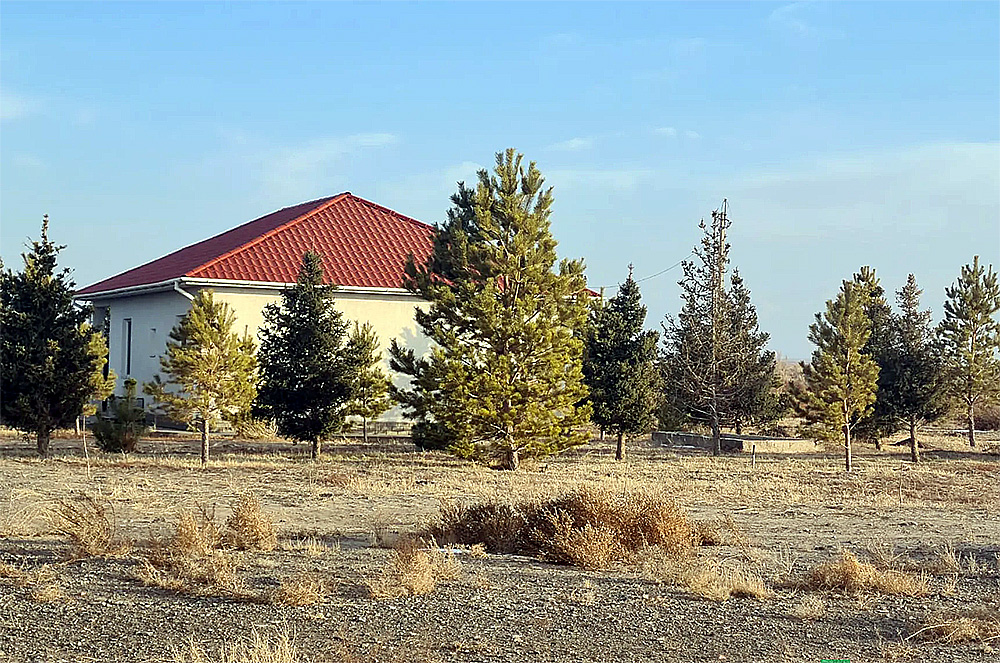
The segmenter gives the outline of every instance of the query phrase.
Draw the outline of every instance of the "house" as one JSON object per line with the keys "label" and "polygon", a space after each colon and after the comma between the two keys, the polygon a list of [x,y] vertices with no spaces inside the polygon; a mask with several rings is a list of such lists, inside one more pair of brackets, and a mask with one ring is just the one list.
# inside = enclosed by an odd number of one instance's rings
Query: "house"
{"label": "house", "polygon": [[[432,252],[433,227],[346,192],[278,210],[235,228],[89,286],[77,292],[76,300],[92,302],[98,326],[109,320],[109,364],[121,380],[131,376],[141,385],[157,373],[170,331],[190,308],[190,302],[199,290],[213,289],[216,300],[226,302],[235,311],[237,332],[256,335],[263,322],[263,307],[279,300],[281,289],[296,280],[304,252],[311,250],[322,255],[326,280],[337,285],[334,301],[347,320],[372,323],[384,351],[393,339],[422,353],[430,346],[415,323],[414,310],[423,301],[403,288],[404,267],[410,254],[420,263]],[[392,410],[385,418],[400,418],[398,410]]]}

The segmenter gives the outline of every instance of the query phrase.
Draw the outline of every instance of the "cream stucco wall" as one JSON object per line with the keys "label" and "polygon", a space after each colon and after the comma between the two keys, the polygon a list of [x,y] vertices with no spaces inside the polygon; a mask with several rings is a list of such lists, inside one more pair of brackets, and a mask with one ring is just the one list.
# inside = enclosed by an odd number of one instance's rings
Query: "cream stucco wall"
{"label": "cream stucco wall", "polygon": [[[190,301],[178,291],[169,291],[93,300],[96,321],[102,319],[102,310],[109,306],[111,313],[109,358],[111,367],[119,377],[117,393],[122,393],[121,381],[126,377],[134,377],[139,383],[140,394],[142,384],[151,380],[159,370],[159,357],[164,353],[170,330],[190,308]],[[414,319],[416,307],[426,307],[427,303],[405,291],[349,291],[342,289],[335,294],[335,304],[347,320],[371,323],[380,339],[385,372],[398,384],[405,384],[405,378],[390,371],[388,364],[388,348],[393,338],[405,347],[412,348],[420,355],[428,351],[429,343],[419,330]],[[232,307],[236,315],[235,331],[240,334],[247,332],[259,342],[259,331],[263,323],[263,309],[266,304],[280,301],[280,290],[216,285],[211,287],[216,299]],[[125,319],[132,321],[131,371],[126,372],[127,354],[124,330]],[[403,418],[398,408],[393,408],[381,418],[389,422]],[[193,296],[199,289],[186,284],[182,289]]]}

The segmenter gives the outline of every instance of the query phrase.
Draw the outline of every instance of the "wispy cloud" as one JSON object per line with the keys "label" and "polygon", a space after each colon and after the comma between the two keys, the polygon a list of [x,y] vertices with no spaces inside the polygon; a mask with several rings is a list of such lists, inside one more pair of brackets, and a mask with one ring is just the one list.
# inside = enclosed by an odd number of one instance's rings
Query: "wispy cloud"
{"label": "wispy cloud", "polygon": [[697,131],[688,130],[684,132],[685,138],[692,140],[696,140],[701,138],[701,136]]}
{"label": "wispy cloud", "polygon": [[768,22],[773,25],[781,27],[801,36],[808,36],[814,34],[816,29],[806,21],[802,14],[804,8],[811,4],[807,2],[794,2],[779,7],[772,11],[768,18]]}
{"label": "wispy cloud", "polygon": [[593,141],[591,138],[575,137],[574,138],[551,145],[546,149],[557,151],[578,151],[588,149],[593,146]]}
{"label": "wispy cloud", "polygon": [[661,127],[653,130],[656,135],[667,137],[677,137],[677,132],[676,128],[672,127]]}
{"label": "wispy cloud", "polygon": [[30,154],[16,154],[11,158],[11,163],[15,168],[28,169],[36,169],[43,168],[45,164],[40,158]]}
{"label": "wispy cloud", "polygon": [[2,90],[0,93],[0,120],[6,121],[20,119],[33,115],[38,113],[42,107],[42,103],[40,99],[27,95],[12,92],[8,90]]}

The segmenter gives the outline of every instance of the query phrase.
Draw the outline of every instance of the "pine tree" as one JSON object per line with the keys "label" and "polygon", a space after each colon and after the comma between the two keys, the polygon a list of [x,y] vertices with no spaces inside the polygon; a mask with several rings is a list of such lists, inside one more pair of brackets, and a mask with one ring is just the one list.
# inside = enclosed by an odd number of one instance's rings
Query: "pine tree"
{"label": "pine tree", "polygon": [[5,425],[35,435],[38,455],[48,457],[51,434],[57,428],[72,425],[103,384],[96,383],[94,377],[104,364],[106,348],[101,348],[99,336],[88,323],[91,313],[90,307],[76,307],[73,300],[75,286],[68,269],[57,271],[57,256],[63,248],[48,239],[48,215],[43,218],[40,240],[32,242],[27,253],[22,254],[24,265],[22,272],[15,273],[0,264],[0,369],[0,414]]}
{"label": "pine tree", "polygon": [[197,428],[201,433],[201,463],[206,464],[209,456],[209,437],[211,428],[226,420],[233,420],[249,409],[255,396],[256,362],[254,342],[247,336],[240,338],[232,329],[236,315],[227,304],[215,301],[212,290],[201,290],[195,297],[188,312],[170,332],[165,355],[160,358],[161,371],[168,378],[164,381],[159,374],[144,386],[144,391],[154,399],[154,403],[169,417]]}
{"label": "pine tree", "polygon": [[884,290],[874,269],[869,266],[863,266],[859,272],[854,274],[853,281],[859,285],[864,301],[863,309],[870,322],[871,333],[862,351],[874,360],[880,369],[879,386],[871,413],[854,424],[859,438],[863,437],[874,442],[876,449],[881,449],[881,440],[898,431],[898,419],[894,416],[892,408],[886,399],[888,374],[886,370],[896,341],[894,337],[893,313],[886,299]]}
{"label": "pine tree", "polygon": [[776,371],[776,357],[775,352],[765,349],[770,335],[760,330],[756,311],[750,299],[750,293],[738,269],[734,269],[729,294],[729,336],[733,339],[736,386],[731,407],[731,419],[736,433],[741,434],[743,424],[753,424],[759,426],[772,423],[782,415],[782,407],[778,393],[779,382]]}
{"label": "pine tree", "polygon": [[628,278],[620,287],[616,296],[610,299],[606,306],[594,309],[588,335],[583,371],[593,409],[592,419],[602,429],[617,434],[616,460],[621,460],[624,455],[624,436],[649,432],[659,400],[659,376],[656,363],[658,336],[656,332],[643,330],[647,307],[642,305],[639,287],[633,278],[630,264]]}
{"label": "pine tree", "polygon": [[844,442],[846,471],[852,471],[852,430],[857,420],[869,414],[875,401],[879,369],[873,358],[863,353],[863,349],[871,334],[871,324],[864,311],[867,295],[862,286],[853,281],[844,281],[840,292],[835,300],[828,300],[824,314],[817,313],[815,321],[810,327],[809,340],[816,346],[810,364],[804,366],[806,381],[810,390],[811,410],[821,433],[832,438],[841,435]]}
{"label": "pine tree", "polygon": [[408,265],[408,288],[431,303],[428,311],[416,311],[417,323],[434,344],[429,356],[419,357],[394,341],[390,349],[392,369],[411,377],[409,387],[391,391],[415,423],[414,436],[420,446],[444,445],[463,457],[500,457],[502,468],[517,469],[521,455],[543,456],[585,441],[589,406],[579,404],[586,395],[581,366],[583,342],[576,332],[585,323],[587,311],[583,261],[562,261],[556,269],[556,243],[550,232],[551,189],[543,189],[544,180],[533,162],[523,168],[523,156],[510,149],[497,154],[494,175],[482,170],[474,194],[463,186],[452,200],[455,205],[426,265]]}
{"label": "pine tree", "polygon": [[363,442],[368,443],[368,420],[377,418],[392,406],[392,402],[388,395],[390,382],[381,366],[382,357],[379,351],[380,343],[372,325],[368,323],[361,325],[355,322],[348,341],[349,354],[356,363],[358,371],[352,400],[348,403],[347,414],[362,417]]}
{"label": "pine tree", "polygon": [[325,285],[321,255],[308,251],[304,256],[296,284],[283,290],[281,304],[271,304],[264,308],[265,326],[261,329],[260,372],[257,401],[257,412],[276,421],[279,433],[294,440],[311,443],[311,457],[316,460],[321,454],[323,441],[344,428],[348,404],[353,396],[358,373],[358,364],[348,348],[346,323],[334,303],[335,286]]}
{"label": "pine tree", "polygon": [[920,461],[919,446],[916,435],[917,426],[922,422],[932,421],[948,413],[941,378],[942,367],[939,353],[934,346],[934,336],[931,324],[931,312],[920,310],[920,290],[913,274],[909,274],[906,285],[897,292],[897,302],[901,314],[892,317],[893,333],[893,344],[888,353],[888,362],[880,369],[879,382],[879,393],[887,405],[889,413],[893,418],[904,422],[908,427],[911,458],[914,463]]}
{"label": "pine tree", "polygon": [[987,269],[980,265],[979,257],[975,255],[973,264],[962,267],[959,279],[946,290],[947,299],[944,305],[944,317],[937,330],[945,362],[945,373],[949,391],[954,399],[965,406],[970,447],[975,447],[975,408],[977,404],[995,399],[1000,395],[1000,325],[995,316],[1000,309],[1000,285],[991,264]]}

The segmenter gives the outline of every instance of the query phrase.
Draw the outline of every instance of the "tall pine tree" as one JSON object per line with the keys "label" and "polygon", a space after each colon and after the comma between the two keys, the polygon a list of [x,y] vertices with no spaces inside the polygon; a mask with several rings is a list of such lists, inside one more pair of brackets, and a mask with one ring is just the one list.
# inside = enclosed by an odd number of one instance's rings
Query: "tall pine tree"
{"label": "tall pine tree", "polygon": [[862,352],[872,358],[880,369],[879,385],[871,412],[857,422],[855,426],[858,436],[872,441],[877,449],[881,449],[881,440],[897,431],[898,421],[887,398],[887,382],[889,375],[886,369],[892,358],[892,349],[897,341],[894,337],[893,313],[886,299],[884,290],[874,269],[869,266],[863,266],[853,277],[854,282],[860,287],[864,302],[863,309],[869,320],[871,332]]}
{"label": "tall pine tree", "polygon": [[942,364],[940,354],[935,347],[930,310],[920,310],[920,290],[913,274],[909,274],[905,285],[898,291],[896,301],[901,312],[892,319],[894,331],[892,335],[893,343],[888,353],[888,361],[880,368],[879,385],[879,396],[884,399],[890,416],[908,427],[911,459],[915,464],[921,460],[916,432],[918,425],[937,419],[947,413],[941,377]]}
{"label": "tall pine tree", "polygon": [[975,255],[973,264],[962,267],[959,279],[946,290],[947,299],[944,305],[944,318],[938,328],[938,334],[945,361],[945,373],[949,391],[954,400],[965,406],[969,445],[975,448],[975,409],[978,404],[1000,397],[1000,321],[995,317],[1000,309],[1000,285],[991,264],[987,269],[979,264],[979,257]]}
{"label": "tall pine tree", "polygon": [[264,310],[264,326],[260,332],[261,346],[258,356],[260,375],[256,405],[260,415],[274,420],[281,435],[310,444],[312,459],[320,457],[323,441],[344,428],[348,404],[353,396],[358,373],[358,360],[351,354],[347,339],[347,325],[334,303],[334,286],[323,284],[322,256],[308,251],[304,256],[296,284],[282,291],[281,304],[269,304]]}
{"label": "tall pine tree", "polygon": [[585,441],[589,406],[579,405],[586,395],[581,366],[583,341],[575,332],[585,323],[587,311],[583,261],[557,261],[556,244],[550,232],[552,194],[534,163],[523,167],[523,156],[510,149],[497,154],[495,172],[480,171],[474,193],[462,186],[452,200],[455,205],[426,265],[408,265],[409,289],[431,303],[428,311],[416,311],[417,323],[434,344],[429,356],[419,357],[394,341],[390,349],[392,368],[410,377],[410,386],[392,392],[416,424],[413,432],[418,445],[446,446],[463,457],[499,457],[502,468],[516,469],[523,455],[537,456],[556,452]]}
{"label": "tall pine tree", "polygon": [[657,332],[643,330],[647,307],[642,305],[639,287],[633,278],[630,264],[628,278],[619,288],[617,295],[609,300],[606,306],[594,309],[588,331],[586,358],[583,367],[593,409],[592,420],[604,429],[617,435],[616,459],[621,460],[624,455],[624,436],[649,432],[659,400],[659,374],[655,363],[658,339]]}
{"label": "tall pine tree", "polygon": [[740,435],[744,424],[760,426],[775,422],[782,415],[782,406],[778,393],[779,381],[776,371],[776,354],[766,348],[769,334],[760,330],[756,311],[750,299],[750,292],[738,270],[734,268],[729,294],[729,334],[734,342],[734,358],[738,379],[736,383],[730,416],[735,432]]}
{"label": "tall pine tree", "polygon": [[90,327],[91,308],[74,306],[73,298],[75,286],[68,269],[57,270],[57,256],[63,248],[49,240],[47,214],[43,219],[40,240],[32,242],[27,253],[22,254],[23,271],[15,273],[0,264],[0,413],[4,424],[35,436],[38,455],[48,457],[51,434],[57,428],[69,426],[79,417],[92,398],[106,387],[102,370],[107,352],[102,337]]}
{"label": "tall pine tree", "polygon": [[874,360],[862,351],[871,334],[871,324],[864,310],[868,297],[863,287],[853,281],[844,281],[840,292],[835,300],[828,300],[824,314],[817,313],[815,321],[809,328],[809,340],[816,346],[810,364],[803,366],[811,403],[810,412],[819,426],[818,433],[834,439],[838,434],[844,442],[846,471],[852,471],[852,432],[857,420],[870,414],[877,389],[879,369]]}
{"label": "tall pine tree", "polygon": [[247,336],[240,337],[232,330],[236,315],[225,302],[215,302],[212,290],[200,290],[192,302],[190,309],[170,332],[165,354],[160,358],[160,367],[166,381],[158,373],[143,389],[167,416],[198,429],[201,434],[201,463],[206,464],[209,457],[211,428],[224,421],[232,421],[249,410],[255,397],[256,362],[254,342]]}
{"label": "tall pine tree", "polygon": [[393,403],[388,395],[390,382],[382,367],[382,356],[379,350],[380,345],[378,337],[371,324],[367,322],[362,325],[355,322],[348,341],[349,353],[357,363],[357,375],[352,398],[347,407],[347,414],[362,417],[363,442],[368,443],[368,421],[377,418],[391,407]]}

